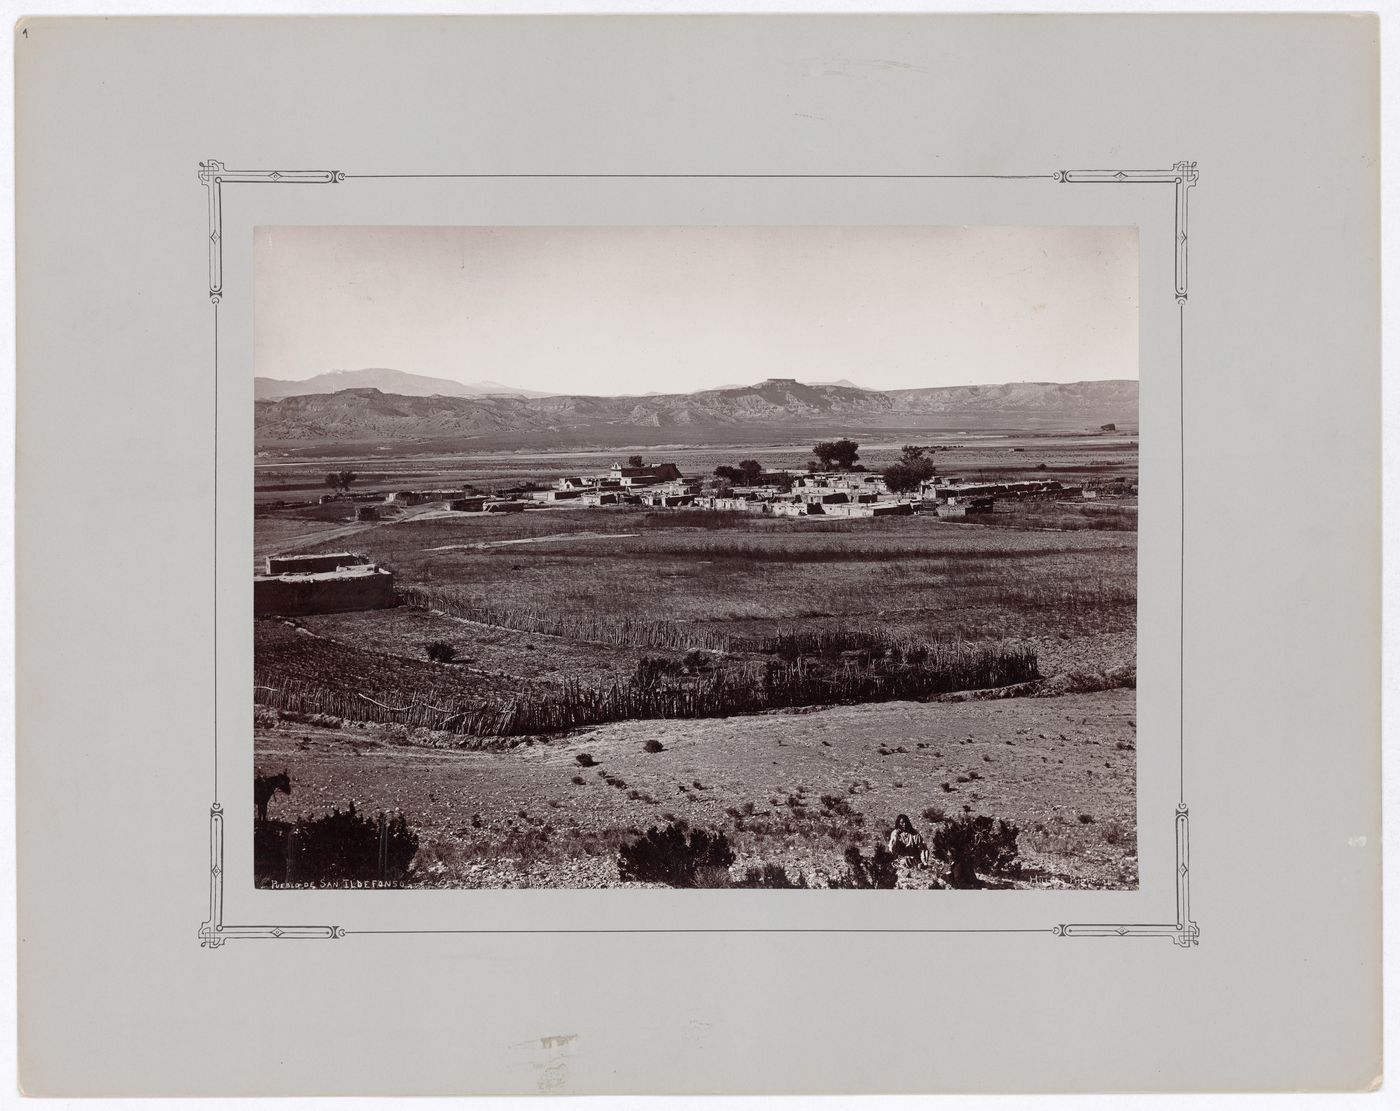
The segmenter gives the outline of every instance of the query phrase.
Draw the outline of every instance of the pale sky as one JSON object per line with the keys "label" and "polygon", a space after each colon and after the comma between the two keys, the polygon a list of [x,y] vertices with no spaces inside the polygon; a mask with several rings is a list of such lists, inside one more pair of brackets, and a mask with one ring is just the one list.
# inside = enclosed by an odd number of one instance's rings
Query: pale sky
{"label": "pale sky", "polygon": [[865,388],[886,389],[1025,381],[1072,381],[1138,377],[1138,238],[1133,227],[260,227],[255,230],[255,374],[301,380],[327,371],[382,367],[466,382],[489,380],[523,388],[582,394],[686,392],[783,376],[813,382],[847,379]]}

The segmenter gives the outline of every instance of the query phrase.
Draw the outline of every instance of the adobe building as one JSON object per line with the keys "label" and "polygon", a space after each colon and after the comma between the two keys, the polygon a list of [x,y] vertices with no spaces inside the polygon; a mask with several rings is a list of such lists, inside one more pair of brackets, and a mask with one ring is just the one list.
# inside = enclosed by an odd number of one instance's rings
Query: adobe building
{"label": "adobe building", "polygon": [[638,467],[624,466],[618,462],[613,464],[607,477],[617,481],[624,487],[642,487],[681,479],[682,475],[678,467],[673,463],[667,463]]}
{"label": "adobe building", "polygon": [[370,562],[364,555],[348,552],[320,553],[298,555],[286,555],[270,556],[266,558],[266,575],[274,575],[316,573],[336,570],[347,567],[362,566]]}
{"label": "adobe building", "polygon": [[825,515],[848,517],[876,517],[913,515],[913,504],[903,501],[884,501],[827,505],[820,507]]}
{"label": "adobe building", "polygon": [[485,495],[464,497],[453,499],[449,504],[449,510],[460,512],[481,512],[489,499]]}
{"label": "adobe building", "polygon": [[254,576],[254,616],[295,616],[383,608],[397,605],[392,572],[368,563],[317,571],[304,571]]}

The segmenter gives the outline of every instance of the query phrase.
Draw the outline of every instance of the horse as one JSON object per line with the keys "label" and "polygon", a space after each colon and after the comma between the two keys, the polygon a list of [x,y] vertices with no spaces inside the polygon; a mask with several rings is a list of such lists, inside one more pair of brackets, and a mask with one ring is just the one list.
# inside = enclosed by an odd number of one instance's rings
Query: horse
{"label": "horse", "polygon": [[899,814],[888,841],[888,851],[895,856],[912,858],[922,869],[930,866],[930,854],[921,835],[916,831],[907,815]]}
{"label": "horse", "polygon": [[264,776],[255,773],[254,784],[254,795],[258,821],[267,822],[267,808],[275,792],[279,790],[290,797],[291,793],[291,783],[288,772],[284,770],[281,774]]}

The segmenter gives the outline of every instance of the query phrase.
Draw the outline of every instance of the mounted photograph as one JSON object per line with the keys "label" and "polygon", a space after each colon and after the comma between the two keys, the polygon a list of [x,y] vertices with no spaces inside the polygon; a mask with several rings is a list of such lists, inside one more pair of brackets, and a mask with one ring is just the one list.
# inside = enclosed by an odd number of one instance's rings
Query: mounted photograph
{"label": "mounted photograph", "polygon": [[253,874],[259,888],[1137,889],[1137,733],[1139,245],[1135,226],[466,227],[259,226],[253,238]]}

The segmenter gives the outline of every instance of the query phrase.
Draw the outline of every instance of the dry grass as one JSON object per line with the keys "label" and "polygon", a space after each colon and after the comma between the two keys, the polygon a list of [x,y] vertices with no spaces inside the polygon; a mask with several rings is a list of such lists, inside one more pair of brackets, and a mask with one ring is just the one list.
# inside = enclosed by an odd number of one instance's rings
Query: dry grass
{"label": "dry grass", "polygon": [[[598,627],[589,637],[616,644],[621,634],[610,631],[628,621],[653,628],[652,647],[715,645],[709,634],[735,635],[798,623],[898,622],[898,634],[921,640],[961,637],[969,639],[1125,632],[1134,626],[1136,591],[1136,538],[1134,533],[1085,530],[1052,534],[1009,528],[962,528],[919,518],[830,522],[850,532],[793,521],[741,520],[720,533],[687,525],[692,514],[677,510],[636,537],[570,542],[568,533],[599,529],[597,511],[552,511],[498,522],[409,522],[364,534],[360,546],[398,572],[401,582],[449,595],[460,613],[539,612],[527,627],[540,630]],[[457,540],[560,535],[547,543],[428,551]],[[641,518],[624,510],[608,526],[630,532]]]}

